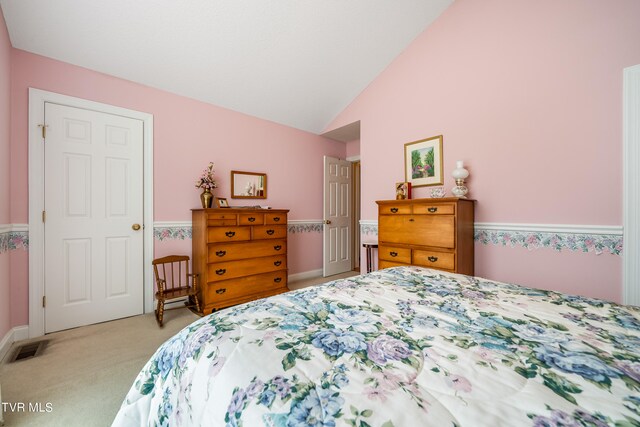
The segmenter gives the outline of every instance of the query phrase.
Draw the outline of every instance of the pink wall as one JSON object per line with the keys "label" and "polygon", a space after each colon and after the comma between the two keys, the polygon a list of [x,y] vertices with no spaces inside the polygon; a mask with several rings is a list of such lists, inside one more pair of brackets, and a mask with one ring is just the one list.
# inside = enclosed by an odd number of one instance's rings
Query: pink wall
{"label": "pink wall", "polygon": [[[622,225],[621,161],[622,151],[622,69],[640,62],[640,26],[636,23],[640,12],[640,2],[633,0],[575,0],[534,2],[523,0],[456,0],[435,23],[412,43],[326,130],[361,120],[362,200],[363,219],[376,219],[375,200],[393,198],[393,184],[403,177],[403,143],[444,134],[445,188],[449,191],[454,184],[450,174],[457,160],[464,160],[470,171],[470,197],[476,199],[476,222],[599,225]],[[561,276],[569,279],[567,290],[588,295],[599,295],[603,286],[610,289],[607,297],[619,301],[621,293],[620,261],[611,261],[612,255],[552,253]],[[538,255],[524,250],[509,253],[531,267],[514,270],[507,263],[489,263],[493,248],[477,245],[477,274],[546,288],[549,279],[531,271],[545,267],[533,263]],[[414,197],[427,197],[430,187],[414,188]]]}
{"label": "pink wall", "polygon": [[360,141],[361,140],[357,139],[356,140],[350,141],[346,143],[346,154],[347,158],[348,158],[361,155],[360,154]]}
{"label": "pink wall", "polygon": [[[229,174],[232,169],[264,172],[268,173],[268,198],[259,203],[291,209],[290,218],[295,219],[322,218],[322,155],[344,156],[346,145],[305,132],[176,95],[15,49],[13,55],[12,104],[15,114],[12,132],[12,155],[14,160],[12,194],[24,196],[11,206],[14,219],[26,222],[28,216],[27,195],[27,122],[28,86],[154,114],[154,203],[156,221],[173,221],[190,219],[190,209],[199,206],[199,192],[194,186],[195,179],[210,160],[214,162],[219,185],[215,195],[229,197]],[[256,204],[255,200],[243,204]]]}
{"label": "pink wall", "polygon": [[[10,224],[10,159],[10,83],[10,62],[11,46],[3,15],[0,12],[0,225]],[[10,253],[0,253],[0,341],[11,328],[10,283]]]}
{"label": "pink wall", "polygon": [[[345,144],[329,140],[312,134],[148,87],[19,50],[13,48],[11,60],[13,69],[12,90],[13,124],[11,135],[12,178],[11,185],[12,196],[11,213],[14,223],[28,223],[27,162],[28,113],[28,88],[31,87],[150,113],[154,115],[154,221],[191,221],[190,209],[199,207],[199,191],[194,186],[195,179],[210,161],[214,161],[219,187],[213,194],[228,198],[232,205],[260,204],[290,209],[289,219],[322,219],[322,191],[323,155],[345,157]],[[268,173],[268,200],[235,201],[229,198],[230,188],[229,176],[232,169]],[[294,239],[301,239],[298,248],[306,251],[307,255],[292,254],[289,259],[291,273],[321,268],[322,247],[315,235],[307,233]],[[25,272],[20,272],[22,281],[13,285],[17,291],[14,300],[18,315],[13,318],[14,325],[28,323],[28,286]],[[191,254],[190,241],[169,241],[156,242],[155,252],[160,255],[176,251]],[[26,261],[18,261],[20,270],[27,270]]]}

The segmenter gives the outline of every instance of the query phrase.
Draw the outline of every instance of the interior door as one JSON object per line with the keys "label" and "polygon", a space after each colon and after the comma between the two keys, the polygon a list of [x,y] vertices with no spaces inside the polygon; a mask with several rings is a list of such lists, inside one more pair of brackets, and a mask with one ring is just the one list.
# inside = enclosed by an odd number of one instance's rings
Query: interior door
{"label": "interior door", "polygon": [[352,223],[352,170],[351,163],[345,160],[324,156],[324,210],[323,243],[323,276],[326,277],[352,270],[352,235],[351,231]]}
{"label": "interior door", "polygon": [[50,103],[45,103],[46,136],[45,141],[45,245],[45,333],[141,314],[143,310],[143,136],[143,122],[137,119]]}

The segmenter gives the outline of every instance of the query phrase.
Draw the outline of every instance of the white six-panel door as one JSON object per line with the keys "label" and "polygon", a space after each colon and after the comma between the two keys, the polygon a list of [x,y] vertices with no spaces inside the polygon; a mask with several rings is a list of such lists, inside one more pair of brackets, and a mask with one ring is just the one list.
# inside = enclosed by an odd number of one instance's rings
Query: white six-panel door
{"label": "white six-panel door", "polygon": [[143,122],[137,119],[50,103],[45,103],[46,136],[45,141],[45,204],[46,217],[44,229],[45,251],[45,333],[139,314],[143,312],[143,164]]}
{"label": "white six-panel door", "polygon": [[352,269],[351,228],[352,217],[352,166],[350,162],[331,157],[325,155],[324,160],[324,215],[323,238],[323,276],[335,275]]}

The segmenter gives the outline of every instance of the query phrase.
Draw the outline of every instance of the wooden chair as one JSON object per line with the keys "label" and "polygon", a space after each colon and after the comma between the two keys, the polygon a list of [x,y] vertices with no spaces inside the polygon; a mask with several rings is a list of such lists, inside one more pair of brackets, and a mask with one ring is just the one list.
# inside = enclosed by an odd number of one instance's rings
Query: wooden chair
{"label": "wooden chair", "polygon": [[[190,260],[189,256],[172,255],[153,260],[152,264],[154,269],[157,288],[155,295],[158,302],[157,308],[155,312],[157,322],[162,328],[163,324],[164,305],[166,301],[187,297],[184,307],[191,307],[195,306],[197,311],[201,311],[197,295],[198,287],[198,275],[189,273],[189,266]],[[181,306],[173,308],[183,308]]]}

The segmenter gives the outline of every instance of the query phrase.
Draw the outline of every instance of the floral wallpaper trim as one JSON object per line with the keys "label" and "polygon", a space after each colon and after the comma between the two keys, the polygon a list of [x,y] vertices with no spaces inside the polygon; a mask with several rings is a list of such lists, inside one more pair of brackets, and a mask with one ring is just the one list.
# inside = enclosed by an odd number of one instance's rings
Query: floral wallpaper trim
{"label": "floral wallpaper trim", "polygon": [[[191,222],[158,222],[154,224],[154,238],[159,241],[170,240],[183,240],[192,238],[192,229]],[[322,220],[290,220],[288,224],[288,232],[292,234],[307,233],[316,232],[320,234],[323,230]]]}
{"label": "floral wallpaper trim", "polygon": [[544,248],[549,248],[558,251],[566,250],[584,252],[592,252],[598,255],[604,252],[608,252],[614,255],[620,255],[623,248],[623,237],[619,235],[583,234],[575,234],[544,232],[539,232],[488,230],[476,229],[474,235],[474,240],[484,245],[490,244],[514,247],[519,246],[526,248],[530,250]]}
{"label": "floral wallpaper trim", "polygon": [[[623,247],[622,227],[614,226],[584,226],[562,225],[512,224],[483,223],[475,223],[474,241],[484,245],[497,245],[514,247],[520,246],[531,250],[545,248],[560,251],[564,250],[584,252],[591,252],[599,255],[605,252],[615,255],[621,255]],[[361,220],[360,229],[362,235],[378,235],[377,221],[371,220]]]}
{"label": "floral wallpaper trim", "polygon": [[368,235],[373,235],[377,236],[378,232],[378,226],[377,221],[373,220],[361,220],[360,223],[360,230],[361,234]]}
{"label": "floral wallpaper trim", "polygon": [[310,232],[323,233],[323,224],[321,220],[290,220],[288,223],[288,233],[294,234],[299,233],[312,233]]}
{"label": "floral wallpaper trim", "polygon": [[192,225],[186,226],[154,226],[154,238],[159,241],[168,240],[183,240],[192,238]]}
{"label": "floral wallpaper trim", "polygon": [[13,250],[21,249],[28,250],[29,242],[29,236],[28,231],[15,231],[11,230],[11,227],[3,227],[3,229],[7,229],[11,231],[0,231],[0,254]]}

